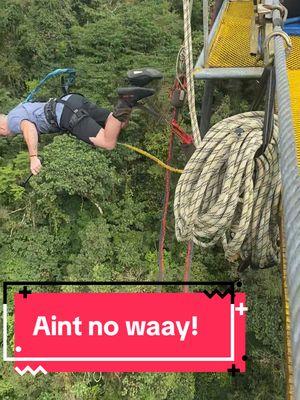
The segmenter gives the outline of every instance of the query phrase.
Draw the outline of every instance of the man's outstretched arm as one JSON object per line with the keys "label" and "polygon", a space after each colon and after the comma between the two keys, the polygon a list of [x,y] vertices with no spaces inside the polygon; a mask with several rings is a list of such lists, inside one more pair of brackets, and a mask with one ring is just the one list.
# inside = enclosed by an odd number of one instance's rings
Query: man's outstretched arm
{"label": "man's outstretched arm", "polygon": [[38,157],[38,133],[35,125],[31,122],[27,120],[23,120],[21,123],[21,128],[24,138],[25,141],[27,145],[30,159],[30,166],[31,172],[35,175],[36,175],[40,172],[41,168],[41,163]]}

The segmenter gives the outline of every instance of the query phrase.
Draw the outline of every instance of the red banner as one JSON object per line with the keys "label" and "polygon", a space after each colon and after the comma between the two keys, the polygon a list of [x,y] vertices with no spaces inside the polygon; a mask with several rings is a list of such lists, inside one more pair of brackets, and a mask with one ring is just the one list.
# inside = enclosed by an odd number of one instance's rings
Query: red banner
{"label": "red banner", "polygon": [[15,368],[20,374],[27,366],[35,370],[40,369],[50,372],[112,371],[116,372],[127,371],[145,371],[168,372],[179,371],[219,372],[233,369],[245,372],[245,310],[245,293],[235,293],[235,304],[231,304],[232,295],[228,294],[223,298],[216,294],[211,297],[204,293],[33,293],[24,298],[22,294],[15,294]]}

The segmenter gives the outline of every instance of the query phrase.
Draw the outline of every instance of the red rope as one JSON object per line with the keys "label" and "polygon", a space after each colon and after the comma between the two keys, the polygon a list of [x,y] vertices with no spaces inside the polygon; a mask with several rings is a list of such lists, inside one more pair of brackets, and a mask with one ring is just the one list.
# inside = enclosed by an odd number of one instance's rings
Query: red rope
{"label": "red rope", "polygon": [[[167,220],[170,198],[171,171],[166,170],[165,175],[165,193],[164,197],[162,217],[159,244],[158,258],[159,270],[159,281],[163,281],[165,276],[165,272],[164,251],[166,235],[167,224]],[[192,143],[189,139],[189,135],[186,134],[179,126],[177,121],[179,112],[178,108],[174,107],[173,112],[173,118],[171,124],[171,129],[169,142],[168,147],[168,154],[166,162],[167,165],[170,165],[172,160],[174,139],[174,134],[176,134],[180,137],[183,142]],[[193,250],[193,242],[189,241],[187,247],[187,252],[185,260],[184,275],[184,281],[187,282],[190,278],[190,274]],[[176,78],[176,80],[171,91],[170,96],[172,96],[174,91],[180,87],[179,83]],[[184,293],[189,291],[188,285],[184,285]],[[160,286],[159,291],[162,290]]]}
{"label": "red rope", "polygon": [[[164,248],[166,235],[167,223],[167,217],[169,205],[170,197],[170,189],[171,175],[171,171],[166,170],[165,175],[165,192],[164,199],[163,212],[161,224],[161,230],[159,244],[159,280],[162,281],[165,275],[164,252]],[[168,156],[166,162],[167,165],[170,165],[172,159],[173,149],[174,138],[174,134],[173,130],[171,130],[168,148]]]}

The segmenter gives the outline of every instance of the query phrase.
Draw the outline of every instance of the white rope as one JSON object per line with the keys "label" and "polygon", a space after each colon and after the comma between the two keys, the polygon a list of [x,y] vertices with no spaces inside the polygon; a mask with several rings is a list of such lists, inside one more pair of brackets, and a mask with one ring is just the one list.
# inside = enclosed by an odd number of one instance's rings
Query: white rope
{"label": "white rope", "polygon": [[265,267],[277,260],[278,221],[280,196],[280,176],[278,162],[278,152],[277,143],[278,137],[277,116],[275,122],[274,132],[271,142],[262,156],[255,158],[255,154],[262,144],[262,136],[264,113],[260,112],[250,112],[231,117],[222,121],[211,128],[197,148],[185,168],[179,180],[176,190],[174,205],[176,236],[179,241],[186,241],[190,240],[204,248],[211,246],[221,242],[225,252],[225,256],[231,261],[239,258],[243,260],[248,259],[254,267]]}
{"label": "white rope", "polygon": [[275,125],[272,140],[262,156],[255,158],[256,153],[263,143],[264,112],[251,112],[231,117],[217,124],[206,135],[201,141],[195,105],[195,94],[193,74],[191,19],[190,0],[183,0],[184,24],[184,43],[188,101],[194,142],[196,149],[179,180],[176,190],[174,205],[176,237],[180,241],[192,241],[204,248],[222,243],[227,258],[232,261],[237,259],[246,260],[254,267],[266,267],[277,261],[278,249],[277,243],[279,236],[278,222],[281,185],[278,160],[278,134],[277,117],[275,117]]}
{"label": "white rope", "polygon": [[191,5],[190,0],[183,0],[184,29],[184,38],[185,60],[186,67],[187,89],[187,96],[188,100],[191,123],[194,141],[196,147],[200,144],[201,140],[200,132],[197,119],[197,115],[195,105],[195,94],[193,72],[193,58],[192,41],[191,22],[190,24],[191,16]]}

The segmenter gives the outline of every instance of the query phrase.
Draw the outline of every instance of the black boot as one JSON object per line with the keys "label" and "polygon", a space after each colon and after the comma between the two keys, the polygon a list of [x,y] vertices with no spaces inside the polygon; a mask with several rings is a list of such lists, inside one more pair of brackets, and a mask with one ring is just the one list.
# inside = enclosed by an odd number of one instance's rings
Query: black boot
{"label": "black boot", "polygon": [[129,118],[131,114],[132,110],[132,106],[128,104],[125,100],[121,99],[119,99],[117,104],[115,107],[113,114],[113,116],[121,122],[125,122],[130,119]]}
{"label": "black boot", "polygon": [[129,104],[127,105],[135,106],[140,99],[146,98],[153,95],[156,91],[154,89],[139,87],[127,87],[123,88],[119,88],[117,91],[120,99],[124,100]]}
{"label": "black boot", "polygon": [[130,116],[132,109],[137,103],[141,99],[151,96],[155,93],[154,89],[138,87],[127,87],[123,88],[118,88],[117,92],[119,96],[119,100],[117,104],[113,113],[113,116],[119,120],[119,121],[124,122],[128,120]]}

